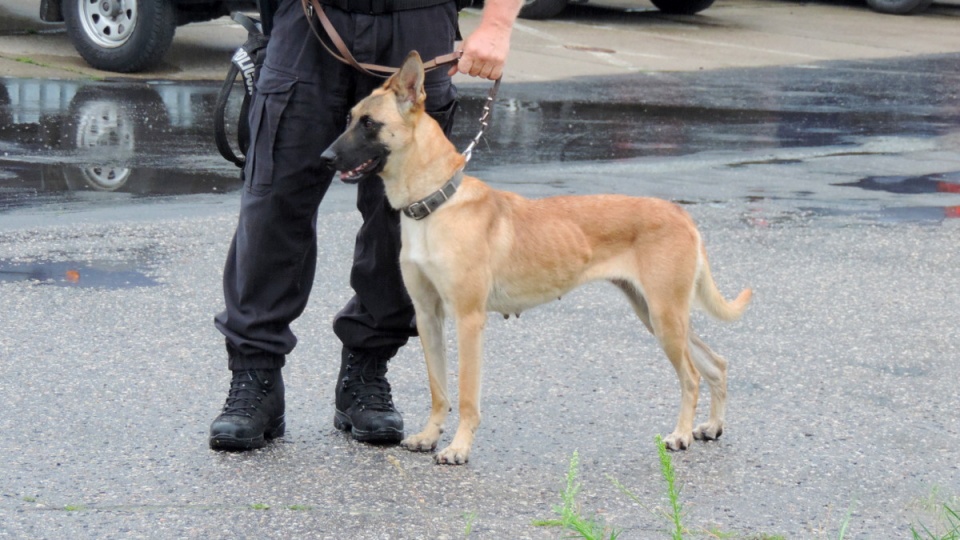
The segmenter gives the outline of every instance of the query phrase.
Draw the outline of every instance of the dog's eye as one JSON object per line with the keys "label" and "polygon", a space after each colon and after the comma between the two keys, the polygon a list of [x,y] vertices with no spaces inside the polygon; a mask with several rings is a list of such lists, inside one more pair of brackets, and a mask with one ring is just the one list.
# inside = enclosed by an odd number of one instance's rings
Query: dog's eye
{"label": "dog's eye", "polygon": [[369,116],[365,115],[360,118],[359,122],[363,128],[368,129],[374,128],[375,123]]}

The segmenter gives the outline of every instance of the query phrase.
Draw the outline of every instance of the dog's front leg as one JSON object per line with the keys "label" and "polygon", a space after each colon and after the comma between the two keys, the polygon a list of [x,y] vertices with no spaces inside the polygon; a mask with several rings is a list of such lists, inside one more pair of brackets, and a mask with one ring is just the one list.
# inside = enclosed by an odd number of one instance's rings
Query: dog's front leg
{"label": "dog's front leg", "polygon": [[409,450],[427,452],[435,449],[442,433],[444,424],[450,408],[450,402],[448,394],[446,353],[443,327],[445,318],[443,303],[433,287],[427,283],[423,279],[412,287],[409,282],[407,286],[414,300],[417,326],[426,362],[432,404],[430,416],[423,430],[419,433],[408,437],[401,441],[401,446]]}
{"label": "dog's front leg", "polygon": [[457,312],[456,320],[459,355],[459,407],[460,419],[458,428],[453,441],[449,446],[437,454],[436,461],[442,464],[463,464],[468,461],[473,440],[480,421],[481,368],[482,364],[482,336],[486,321],[486,312],[482,307],[462,314]]}

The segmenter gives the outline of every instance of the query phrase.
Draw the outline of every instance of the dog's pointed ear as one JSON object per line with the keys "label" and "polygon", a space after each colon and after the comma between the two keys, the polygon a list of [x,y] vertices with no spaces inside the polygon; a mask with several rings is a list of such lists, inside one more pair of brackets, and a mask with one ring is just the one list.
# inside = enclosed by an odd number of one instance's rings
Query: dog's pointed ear
{"label": "dog's pointed ear", "polygon": [[388,83],[389,87],[395,94],[399,104],[403,110],[408,110],[414,106],[423,104],[426,98],[424,87],[424,71],[423,64],[419,55],[416,51],[411,51],[408,55],[399,71],[393,75]]}

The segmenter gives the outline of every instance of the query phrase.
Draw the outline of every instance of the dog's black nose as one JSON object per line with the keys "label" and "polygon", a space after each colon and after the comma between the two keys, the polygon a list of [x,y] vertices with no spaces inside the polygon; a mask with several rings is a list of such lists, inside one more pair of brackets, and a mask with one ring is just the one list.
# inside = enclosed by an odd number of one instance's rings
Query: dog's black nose
{"label": "dog's black nose", "polygon": [[337,153],[333,150],[331,146],[326,149],[321,155],[321,164],[325,167],[331,170],[336,170]]}

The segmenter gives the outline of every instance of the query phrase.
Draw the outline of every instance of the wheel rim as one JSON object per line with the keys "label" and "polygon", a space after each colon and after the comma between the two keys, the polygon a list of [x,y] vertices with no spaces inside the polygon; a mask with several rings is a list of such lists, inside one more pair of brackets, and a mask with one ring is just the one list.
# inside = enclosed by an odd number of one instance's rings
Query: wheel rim
{"label": "wheel rim", "polygon": [[77,125],[76,146],[82,157],[107,163],[80,167],[85,180],[94,190],[113,191],[123,186],[131,176],[132,170],[124,165],[132,156],[135,148],[134,125],[115,103],[107,101],[95,101],[82,105],[77,116]]}
{"label": "wheel rim", "polygon": [[128,41],[132,35],[137,22],[137,0],[81,0],[80,17],[84,31],[90,39],[100,47],[109,48],[120,47]]}

